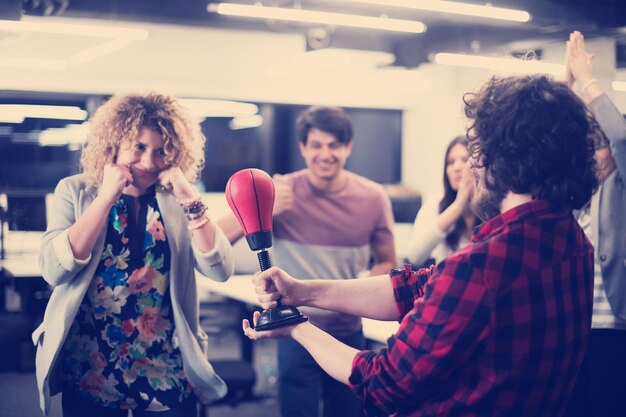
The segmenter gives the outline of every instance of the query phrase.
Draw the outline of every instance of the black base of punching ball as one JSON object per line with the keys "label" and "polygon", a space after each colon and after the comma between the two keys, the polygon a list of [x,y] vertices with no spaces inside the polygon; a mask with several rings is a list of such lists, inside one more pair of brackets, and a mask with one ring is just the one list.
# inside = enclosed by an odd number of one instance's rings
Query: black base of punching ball
{"label": "black base of punching ball", "polygon": [[[256,331],[264,331],[287,326],[293,325],[307,321],[308,317],[302,314],[296,307],[283,305],[278,300],[278,306],[272,309],[264,310],[261,314],[254,328]],[[271,266],[271,261],[269,257],[269,254],[265,249],[257,254],[262,271],[268,270]]]}
{"label": "black base of punching ball", "polygon": [[258,331],[264,331],[287,326],[293,325],[307,321],[308,317],[304,315],[295,307],[282,305],[271,309],[265,310],[262,312],[254,328]]}

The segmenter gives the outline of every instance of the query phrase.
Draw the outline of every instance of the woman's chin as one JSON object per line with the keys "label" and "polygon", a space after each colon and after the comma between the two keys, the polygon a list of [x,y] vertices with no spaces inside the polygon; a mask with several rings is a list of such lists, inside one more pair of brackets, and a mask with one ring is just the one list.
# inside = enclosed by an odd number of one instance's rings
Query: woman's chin
{"label": "woman's chin", "polygon": [[152,186],[157,183],[158,179],[159,178],[157,178],[153,180],[148,180],[135,178],[134,182],[125,188],[125,192],[127,190],[136,190],[140,192],[144,192],[145,191]]}

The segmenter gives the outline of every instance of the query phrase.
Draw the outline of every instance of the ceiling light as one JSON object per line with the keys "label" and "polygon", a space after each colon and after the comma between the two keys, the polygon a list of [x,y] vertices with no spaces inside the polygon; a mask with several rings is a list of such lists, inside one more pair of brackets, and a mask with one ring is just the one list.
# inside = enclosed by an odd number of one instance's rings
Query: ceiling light
{"label": "ceiling light", "polygon": [[320,85],[331,87],[337,91],[355,90],[360,91],[366,90],[371,91],[390,91],[407,93],[412,92],[423,92],[430,91],[432,87],[431,83],[423,77],[421,73],[417,70],[398,67],[387,67],[358,73],[328,73],[320,74],[315,77],[315,82]]}
{"label": "ceiling light", "polygon": [[626,92],[626,82],[624,81],[613,81],[612,83],[612,87],[615,91],[619,91]]}
{"label": "ceiling light", "polygon": [[371,88],[377,88],[394,90],[399,91],[407,91],[424,92],[431,91],[432,87],[431,83],[423,77],[423,76],[418,70],[399,67],[389,67],[379,69],[375,72],[373,80],[376,80]]}
{"label": "ceiling light", "polygon": [[281,76],[306,73],[318,73],[322,71],[331,71],[335,72],[339,70],[348,71],[352,71],[367,70],[392,64],[395,60],[395,55],[387,52],[348,49],[340,48],[326,48],[324,49],[310,51],[294,56],[276,63],[267,68],[267,74],[274,76]]}
{"label": "ceiling light", "polygon": [[127,47],[131,41],[126,39],[114,39],[100,44],[72,55],[69,59],[70,64],[74,65],[78,65]]}
{"label": "ceiling light", "polygon": [[51,35],[57,35],[54,50],[49,51],[53,53],[58,50],[58,55],[63,55],[72,50],[68,45],[80,44],[82,46],[85,42],[83,38],[96,38],[95,42],[104,41],[74,54],[64,59],[42,59],[36,53],[33,58],[23,57],[23,51],[19,49],[19,43],[14,44],[14,56],[6,52],[0,58],[0,66],[6,67],[53,70],[64,70],[70,65],[75,66],[111,53],[128,46],[132,41],[145,40],[148,36],[148,30],[114,26],[105,26],[86,20],[80,20],[80,24],[76,23],[77,19],[62,19],[30,17],[25,17],[20,21],[14,21],[0,20],[0,33],[5,32],[22,34],[21,42],[32,37],[31,44],[38,42],[42,36]]}
{"label": "ceiling light", "polygon": [[388,18],[354,15],[308,10],[273,7],[268,7],[261,5],[249,5],[226,3],[210,3],[207,7],[208,11],[224,15],[254,18],[292,21],[306,23],[327,24],[332,25],[384,30],[414,33],[422,33],[426,31],[426,25],[418,21],[414,21]]}
{"label": "ceiling light", "polygon": [[250,103],[239,102],[224,100],[196,99],[181,99],[180,103],[190,111],[191,115],[198,118],[211,117],[229,117],[248,116],[256,114],[258,111],[258,106],[254,104]]}
{"label": "ceiling light", "polygon": [[63,70],[67,68],[67,61],[60,59],[52,59],[30,58],[10,57],[4,56],[6,57],[0,57],[0,67],[23,68],[35,69],[56,70]]}
{"label": "ceiling light", "polygon": [[39,133],[38,141],[40,145],[44,146],[61,145],[72,145],[70,144],[78,145],[83,144],[86,140],[89,129],[89,123],[87,122],[80,124],[74,124],[61,128],[49,128]]}
{"label": "ceiling light", "polygon": [[17,33],[39,33],[80,36],[104,38],[111,38],[133,40],[145,40],[148,36],[148,31],[140,29],[111,26],[89,25],[85,25],[45,21],[40,18],[31,18],[25,17],[20,21],[16,21],[0,20],[0,31],[5,31]]}
{"label": "ceiling light", "polygon": [[0,123],[21,124],[24,120],[24,116],[16,114],[3,114],[1,115],[0,116]]}
{"label": "ceiling light", "polygon": [[527,11],[496,7],[485,5],[480,5],[438,0],[348,0],[348,1],[372,4],[422,10],[486,18],[519,22],[530,22],[531,16]]}
{"label": "ceiling light", "polygon": [[20,104],[0,104],[0,122],[11,123],[22,123],[25,118],[55,119],[66,120],[76,120],[81,121],[86,119],[88,114],[85,110],[75,106],[32,105]]}
{"label": "ceiling light", "polygon": [[233,118],[229,123],[229,128],[232,130],[238,130],[248,128],[252,128],[261,126],[263,122],[262,116],[258,115],[251,115],[253,116],[237,117]]}
{"label": "ceiling light", "polygon": [[436,53],[434,59],[435,63],[443,65],[459,66],[475,68],[479,68],[497,71],[505,71],[517,73],[548,73],[560,78],[564,76],[565,72],[565,66],[561,64],[553,64],[535,60],[523,60],[511,57],[492,57],[472,55],[448,53]]}

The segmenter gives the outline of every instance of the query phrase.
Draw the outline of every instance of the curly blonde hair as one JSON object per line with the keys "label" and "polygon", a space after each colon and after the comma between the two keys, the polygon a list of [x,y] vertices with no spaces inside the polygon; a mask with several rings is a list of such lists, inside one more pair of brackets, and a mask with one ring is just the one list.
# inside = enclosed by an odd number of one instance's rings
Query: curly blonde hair
{"label": "curly blonde hair", "polygon": [[144,94],[126,94],[114,95],[96,111],[90,121],[90,129],[81,155],[80,166],[87,182],[96,185],[101,184],[104,166],[109,163],[114,162],[122,142],[127,141],[134,143],[137,139],[142,128],[149,128],[162,135],[165,156],[164,159],[167,166],[179,166],[187,179],[192,182],[197,180],[205,162],[204,149],[206,139],[197,122],[193,120],[188,111],[172,96],[151,92]]}

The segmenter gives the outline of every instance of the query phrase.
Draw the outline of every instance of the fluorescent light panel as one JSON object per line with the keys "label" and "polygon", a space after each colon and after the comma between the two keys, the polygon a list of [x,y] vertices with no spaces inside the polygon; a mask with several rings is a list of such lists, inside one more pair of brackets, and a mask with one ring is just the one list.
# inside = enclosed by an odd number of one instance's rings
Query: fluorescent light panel
{"label": "fluorescent light panel", "polygon": [[437,53],[434,59],[435,63],[443,65],[459,66],[500,71],[507,71],[517,73],[548,73],[560,77],[565,74],[565,66],[560,64],[554,64],[533,60],[523,60],[510,57],[492,57],[472,55],[448,53]]}
{"label": "fluorescent light panel", "polygon": [[0,122],[11,123],[22,123],[25,118],[59,119],[62,120],[76,120],[81,121],[86,119],[88,114],[85,110],[75,106],[32,105],[20,104],[0,104]]}
{"label": "fluorescent light panel", "polygon": [[0,32],[5,31],[9,32],[31,34],[29,33],[64,35],[70,36],[104,38],[109,40],[73,55],[67,59],[47,59],[12,57],[6,56],[0,57],[0,67],[53,70],[64,70],[70,65],[75,66],[111,53],[126,47],[133,41],[147,39],[148,31],[140,29],[110,26],[93,25],[58,22],[52,22],[35,17],[25,17],[20,21],[12,21],[0,20]]}
{"label": "fluorescent light panel", "polygon": [[248,128],[252,128],[261,126],[263,124],[263,120],[262,116],[258,115],[251,115],[253,116],[236,117],[232,119],[229,123],[229,128],[232,130],[238,130]]}
{"label": "fluorescent light panel", "polygon": [[613,81],[612,84],[612,86],[615,91],[626,92],[626,81]]}
{"label": "fluorescent light panel", "polygon": [[527,11],[488,6],[469,4],[464,3],[439,0],[348,0],[348,1],[412,9],[438,12],[502,20],[518,22],[530,22],[531,16]]}
{"label": "fluorescent light panel", "polygon": [[70,64],[74,66],[97,58],[109,54],[126,47],[132,42],[126,39],[113,39],[111,40],[100,44],[72,55],[69,59]]}
{"label": "fluorescent light panel", "polygon": [[426,25],[421,22],[397,19],[344,14],[327,12],[297,9],[291,9],[275,7],[268,7],[260,5],[249,5],[226,3],[210,3],[207,7],[208,11],[224,15],[253,18],[280,20],[308,23],[324,24],[382,30],[415,33],[422,33],[426,31]]}
{"label": "fluorescent light panel", "polygon": [[84,25],[43,21],[36,18],[25,18],[20,21],[14,21],[0,20],[0,31],[6,31],[18,33],[43,33],[92,37],[105,38],[111,38],[133,40],[145,40],[148,36],[147,30],[111,26],[89,25]]}
{"label": "fluorescent light panel", "polygon": [[69,125],[63,128],[49,128],[39,133],[38,141],[40,145],[46,146],[55,145],[68,145],[73,144],[78,145],[83,144],[86,140],[89,128],[89,123],[86,122],[81,124],[75,124]]}
{"label": "fluorescent light panel", "polygon": [[20,68],[29,69],[36,69],[53,70],[57,71],[67,69],[67,61],[60,59],[48,59],[32,58],[10,57],[4,57],[0,57],[0,67]]}
{"label": "fluorescent light panel", "polygon": [[373,88],[387,89],[401,91],[427,92],[432,90],[432,84],[427,80],[423,76],[418,70],[398,67],[385,67],[377,70],[373,75],[373,80],[377,80],[373,84]]}
{"label": "fluorescent light panel", "polygon": [[340,70],[345,71],[352,70],[356,71],[369,69],[392,64],[395,60],[395,55],[387,52],[377,51],[358,50],[342,48],[327,48],[323,49],[310,51],[294,56],[276,63],[267,68],[267,74],[274,76],[296,75],[306,73],[318,73],[322,71],[329,71]]}
{"label": "fluorescent light panel", "polygon": [[321,74],[315,77],[315,83],[322,85],[330,86],[338,91],[346,91],[346,94],[353,94],[349,91],[362,91],[366,90],[370,93],[375,92],[401,92],[405,93],[414,92],[423,92],[432,90],[431,83],[427,80],[416,70],[401,68],[388,67],[355,74],[345,73],[331,73]]}
{"label": "fluorescent light panel", "polygon": [[226,100],[194,99],[181,99],[180,101],[183,106],[186,107],[193,116],[202,118],[207,117],[229,117],[248,116],[255,115],[258,111],[258,106],[251,103],[238,102]]}

